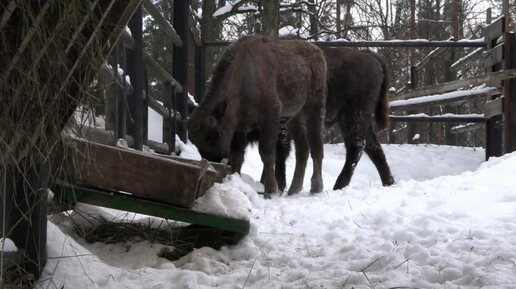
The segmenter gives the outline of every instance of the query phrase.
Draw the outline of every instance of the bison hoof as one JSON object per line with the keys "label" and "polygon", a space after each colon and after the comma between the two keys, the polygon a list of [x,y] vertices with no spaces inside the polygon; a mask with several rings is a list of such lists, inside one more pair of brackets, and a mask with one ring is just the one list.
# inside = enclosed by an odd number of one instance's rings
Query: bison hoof
{"label": "bison hoof", "polygon": [[299,194],[297,193],[301,192],[302,188],[303,187],[291,186],[288,191],[288,195],[290,196],[295,194]]}
{"label": "bison hoof", "polygon": [[289,190],[287,194],[289,196],[291,196],[300,193],[297,191],[293,191]]}
{"label": "bison hoof", "polygon": [[394,184],[395,182],[393,177],[389,177],[387,180],[382,182],[383,184],[383,186],[390,186]]}
{"label": "bison hoof", "polygon": [[322,192],[323,191],[323,187],[322,183],[315,183],[317,184],[312,184],[310,192],[311,193],[313,194]]}
{"label": "bison hoof", "polygon": [[273,194],[271,193],[265,193],[263,194],[264,198],[265,199],[271,199]]}

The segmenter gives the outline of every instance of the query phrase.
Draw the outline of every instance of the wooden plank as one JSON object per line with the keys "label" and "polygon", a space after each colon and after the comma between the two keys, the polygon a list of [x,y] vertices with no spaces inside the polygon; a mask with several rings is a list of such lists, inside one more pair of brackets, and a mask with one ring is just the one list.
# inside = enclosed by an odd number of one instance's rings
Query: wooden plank
{"label": "wooden plank", "polygon": [[492,41],[497,39],[498,38],[502,35],[504,31],[504,27],[505,19],[502,15],[501,17],[497,18],[494,22],[485,28],[485,41],[488,42],[492,42]]}
{"label": "wooden plank", "polygon": [[159,114],[164,118],[168,118],[167,119],[173,116],[174,112],[174,110],[170,110],[170,111],[162,105],[155,99],[152,97],[148,97],[148,106],[158,113]]}
{"label": "wooden plank", "polygon": [[465,101],[470,101],[474,99],[483,98],[487,98],[496,95],[501,94],[500,89],[496,88],[485,88],[483,89],[445,93],[441,95],[434,95],[426,96],[404,100],[390,101],[390,111],[409,110],[417,110],[422,108],[426,108],[433,105],[443,105],[455,103],[459,103]]}
{"label": "wooden plank", "polygon": [[[227,159],[225,159],[220,163],[214,162],[210,162],[210,164],[218,173],[218,175],[215,181],[217,182],[221,182],[225,176],[231,173],[231,168],[229,164]],[[177,161],[196,165],[199,165],[200,161],[198,160],[194,160],[186,159],[172,155],[165,155],[161,156],[163,157]]]}
{"label": "wooden plank", "polygon": [[223,230],[244,234],[248,234],[251,223],[247,220],[195,211],[188,209],[146,199],[131,195],[104,189],[89,188],[81,186],[75,186],[58,180],[56,183],[59,195],[55,197],[57,200],[66,201],[71,203],[80,202],[143,214],[194,224],[206,226]]}
{"label": "wooden plank", "polygon": [[493,48],[483,53],[483,62],[484,68],[488,68],[500,63],[503,61],[503,47],[504,47],[503,43],[497,45]]}
{"label": "wooden plank", "polygon": [[462,116],[458,115],[454,116],[431,116],[425,115],[427,116],[389,116],[390,121],[399,122],[445,122],[466,123],[484,123],[486,119],[482,116]]}
{"label": "wooden plank", "polygon": [[[489,72],[498,71],[502,69],[503,54],[504,44],[500,42],[499,44],[490,49],[489,51],[485,52],[483,62],[484,68]],[[486,85],[494,87],[502,87],[502,80],[492,80],[487,82],[486,81]]]}
{"label": "wooden plank", "polygon": [[458,60],[454,63],[451,65],[451,69],[452,69],[455,71],[461,70],[464,67],[465,63],[476,58],[477,57],[484,51],[484,48],[478,48],[476,49],[464,57]]}
{"label": "wooden plank", "polygon": [[499,97],[494,99],[486,102],[484,108],[484,115],[486,119],[490,119],[493,117],[498,116],[503,114],[503,97]]}
{"label": "wooden plank", "polygon": [[[388,40],[366,41],[319,41],[313,42],[315,45],[333,47],[486,47],[486,43],[482,38],[477,40],[462,40],[454,41],[446,40],[442,41],[416,40]],[[204,46],[217,47],[224,47],[229,45],[232,41],[207,41]]]}
{"label": "wooden plank", "polygon": [[445,47],[437,47],[425,56],[420,62],[415,65],[415,67],[419,69],[419,68],[423,67],[431,61],[442,54],[443,52],[448,51]]}
{"label": "wooden plank", "polygon": [[389,99],[394,100],[408,99],[420,96],[424,96],[441,93],[452,91],[461,88],[469,86],[475,86],[483,84],[489,81],[516,78],[516,69],[509,69],[476,76],[475,76],[454,81],[436,84],[437,85],[424,86],[419,88],[408,90],[400,94],[395,95]]}
{"label": "wooden plank", "polygon": [[151,57],[148,53],[144,52],[144,60],[146,64],[150,66],[162,79],[171,83],[177,93],[181,93],[183,92],[183,88],[180,83],[169,74],[165,69],[161,67],[162,66]]}
{"label": "wooden plank", "polygon": [[468,123],[464,125],[458,126],[453,127],[450,131],[451,134],[457,135],[462,134],[467,132],[471,132],[475,131],[479,129],[485,128],[485,122],[481,123]]}
{"label": "wooden plank", "polygon": [[208,161],[194,165],[163,158],[153,154],[134,150],[124,149],[78,140],[73,140],[72,145],[65,151],[64,158],[66,166],[62,178],[74,183],[95,187],[107,188],[112,190],[128,192],[134,195],[184,207],[191,207],[197,197],[201,196],[213,185],[219,173],[209,165]]}
{"label": "wooden plank", "polygon": [[[115,137],[115,132],[111,130],[105,130],[100,128],[84,125],[73,127],[80,132],[81,137],[94,142],[106,145],[115,146],[118,140]],[[148,147],[159,153],[168,153],[169,148],[168,145],[169,144],[157,142],[152,140],[148,140],[147,143]],[[134,146],[134,138],[130,135],[125,135],[124,138],[130,148]]]}

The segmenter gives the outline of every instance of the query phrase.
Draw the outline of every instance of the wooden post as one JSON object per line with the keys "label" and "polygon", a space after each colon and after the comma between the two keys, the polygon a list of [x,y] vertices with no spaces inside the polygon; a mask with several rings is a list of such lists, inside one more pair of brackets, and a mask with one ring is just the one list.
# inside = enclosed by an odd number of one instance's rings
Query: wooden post
{"label": "wooden post", "polygon": [[129,24],[135,43],[135,47],[127,52],[127,68],[133,88],[133,94],[128,98],[129,110],[127,117],[128,122],[127,125],[128,131],[133,137],[135,141],[135,149],[141,150],[143,145],[147,143],[147,136],[144,129],[147,125],[146,121],[147,117],[147,102],[146,95],[144,95],[144,79],[143,75],[144,71],[143,52],[143,37],[142,8],[141,5],[135,12]]}
{"label": "wooden post", "polygon": [[[113,96],[115,99],[115,125],[114,129],[115,133],[115,144],[118,139],[125,138],[127,132],[126,123],[127,116],[126,111],[127,110],[126,103],[126,95],[124,90],[116,81],[114,86],[115,95]],[[120,78],[117,77],[118,71],[117,66],[119,63],[122,67],[126,68],[126,50],[122,44],[118,44],[115,52],[115,65],[113,68],[115,80]],[[122,80],[121,85],[125,85],[125,78],[122,74]]]}
{"label": "wooden post", "polygon": [[[410,38],[412,39],[416,39],[417,35],[416,28],[415,14],[416,6],[416,1],[414,0],[410,0],[410,10],[411,8],[410,15]],[[414,47],[413,46],[410,50],[410,65],[412,66],[416,65],[416,51]]]}
{"label": "wooden post", "polygon": [[[504,109],[504,153],[509,153],[516,150],[516,79],[512,78],[503,81]],[[516,68],[516,37],[514,33],[505,32],[504,37],[504,69]]]}
{"label": "wooden post", "polygon": [[203,42],[201,41],[200,45],[196,47],[195,62],[195,79],[196,87],[195,96],[195,100],[199,103],[204,95],[205,90],[206,76],[206,60],[205,56],[206,56],[205,52],[206,48]]}
{"label": "wooden post", "polygon": [[[1,213],[2,223],[6,225],[2,234],[13,241],[18,249],[14,271],[9,274],[22,274],[30,273],[34,279],[30,282],[36,282],[40,275],[47,261],[46,241],[47,237],[47,190],[50,171],[50,167],[48,163],[37,165],[28,164],[27,162],[18,164],[28,173],[25,175],[21,175],[14,179],[3,179],[3,175],[0,179],[5,186],[0,186],[0,203],[6,210]],[[1,268],[3,276],[9,275],[4,273],[4,268]],[[0,254],[4,254],[1,250]]]}
{"label": "wooden post", "polygon": [[[180,47],[174,44],[173,51],[173,61],[172,65],[173,77],[183,86],[183,91],[177,94],[176,101],[174,108],[177,111],[181,114],[181,118],[186,118],[187,112],[188,86],[188,52],[190,36],[189,35],[190,31],[188,18],[189,12],[189,1],[174,1],[174,12],[173,25],[180,38],[181,38],[184,44]],[[177,133],[183,142],[187,142],[187,132],[182,119],[176,116],[177,124]],[[171,144],[168,145],[172,147]]]}
{"label": "wooden post", "polygon": [[168,109],[167,117],[163,116],[163,125],[162,129],[163,133],[163,142],[168,144],[169,150],[169,154],[175,151],[175,141],[176,127],[175,110],[174,112],[176,93],[175,95],[175,90],[171,82],[167,82],[163,85],[165,85],[165,89],[166,93],[165,94],[167,97],[164,102],[164,106]]}
{"label": "wooden post", "polygon": [[[413,122],[408,122],[407,125],[407,143],[415,143],[413,139],[413,137],[416,133],[419,126],[419,125]],[[411,65],[410,70],[410,88],[414,90],[417,86],[418,80],[417,74],[417,70],[415,65]],[[411,110],[407,110],[406,113],[410,115],[411,114],[415,113],[415,111]]]}
{"label": "wooden post", "polygon": [[[503,119],[501,115],[496,115],[486,120],[486,160],[493,156],[501,156],[503,152],[503,130],[502,126],[503,122]],[[499,34],[501,35],[504,31],[504,25],[501,25],[500,27],[502,31],[496,31],[495,35],[488,35],[492,32],[488,29],[485,38],[487,42],[487,51],[493,49]],[[488,67],[486,67],[487,73],[492,72],[498,70],[501,68],[499,64],[495,64]],[[499,95],[491,96],[491,101],[499,97]],[[490,10],[488,10],[488,17],[490,14]],[[490,21],[490,16],[486,19]]]}

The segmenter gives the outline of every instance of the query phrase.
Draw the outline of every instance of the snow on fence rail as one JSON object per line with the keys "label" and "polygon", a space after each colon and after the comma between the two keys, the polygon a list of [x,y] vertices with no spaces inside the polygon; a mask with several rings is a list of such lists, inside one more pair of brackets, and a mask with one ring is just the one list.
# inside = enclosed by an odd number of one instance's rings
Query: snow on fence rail
{"label": "snow on fence rail", "polygon": [[462,79],[454,81],[447,82],[429,86],[425,86],[404,91],[403,93],[398,94],[390,99],[399,100],[441,93],[458,89],[469,86],[476,86],[481,85],[487,82],[503,80],[507,79],[516,78],[516,69],[508,69],[500,71],[494,72]]}
{"label": "snow on fence rail", "polygon": [[492,96],[500,93],[500,89],[493,87],[486,87],[482,88],[468,90],[462,90],[449,92],[441,94],[431,95],[407,99],[394,100],[389,103],[390,109],[395,111],[404,110],[415,109],[427,107],[433,105],[443,105],[447,104],[460,102],[465,101],[469,101],[473,99]]}

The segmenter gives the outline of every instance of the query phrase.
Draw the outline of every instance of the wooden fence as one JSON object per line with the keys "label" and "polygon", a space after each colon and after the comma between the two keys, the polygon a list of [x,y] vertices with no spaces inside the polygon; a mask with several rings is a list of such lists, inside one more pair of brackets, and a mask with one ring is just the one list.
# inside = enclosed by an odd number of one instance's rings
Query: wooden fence
{"label": "wooden fence", "polygon": [[[500,155],[504,152],[513,151],[516,147],[516,128],[513,124],[516,120],[516,106],[514,85],[516,87],[516,50],[514,34],[504,30],[504,18],[501,17],[485,28],[485,39],[429,41],[425,40],[383,41],[343,41],[315,42],[318,46],[373,47],[398,47],[402,48],[415,47],[432,47],[436,48],[417,64],[411,68],[410,85],[401,91],[391,96],[391,130],[389,134],[389,141],[395,142],[401,130],[397,127],[397,123],[406,123],[410,125],[417,123],[444,123],[446,127],[446,141],[451,144],[452,136],[486,127],[485,135],[486,157]],[[423,87],[417,87],[417,74],[419,70],[441,55],[448,49],[477,48],[454,63],[449,68],[454,71],[460,70],[469,62],[482,57],[487,72],[484,74],[449,82]],[[433,107],[471,103],[471,102],[486,103],[479,113],[428,115],[420,111],[426,111]],[[229,42],[225,41],[204,42],[200,53],[204,53],[207,48],[228,46]],[[485,84],[485,88],[478,89],[471,88]],[[501,94],[507,95],[502,101]],[[205,68],[201,73],[205,73]]]}
{"label": "wooden fence", "polygon": [[[391,111],[395,114],[390,117],[391,122],[390,141],[394,142],[399,131],[394,123],[401,122],[407,123],[420,122],[441,122],[461,123],[465,125],[453,127],[450,133],[458,134],[467,131],[461,128],[467,127],[469,131],[485,127],[485,137],[486,159],[492,156],[498,156],[516,149],[516,134],[514,124],[514,119],[516,92],[514,88],[516,75],[516,57],[515,34],[504,30],[504,17],[500,17],[485,29],[485,49],[477,49],[452,65],[452,69],[457,69],[472,58],[482,56],[482,62],[486,70],[484,74],[449,82],[423,87],[413,87],[393,96],[394,101],[390,101]],[[482,100],[486,103],[480,114],[466,114],[428,115],[419,113],[433,107],[477,101]],[[411,83],[417,83],[417,68],[426,64],[433,57],[442,53],[442,48],[437,48],[415,67],[411,69]],[[469,89],[483,85],[483,88]],[[482,126],[472,125],[476,123],[483,124]]]}
{"label": "wooden fence", "polygon": [[[169,154],[176,151],[176,134],[186,143],[187,133],[184,125],[190,100],[188,96],[188,71],[191,48],[189,41],[194,38],[194,46],[198,44],[198,33],[192,29],[190,8],[187,0],[174,2],[173,25],[168,22],[150,0],[143,0],[142,4],[134,15],[118,43],[109,63],[103,66],[100,76],[104,89],[102,93],[105,99],[106,128],[102,129],[86,126],[81,126],[81,134],[86,138],[100,143],[113,145],[120,139],[125,139],[129,147],[141,150],[143,146],[147,146],[159,153]],[[142,25],[143,9],[153,17],[170,42],[172,57],[172,67],[166,68],[144,50]],[[148,106],[163,117],[163,143],[148,139]],[[149,89],[149,69],[160,79],[161,85],[160,89],[166,97],[160,103]]]}

